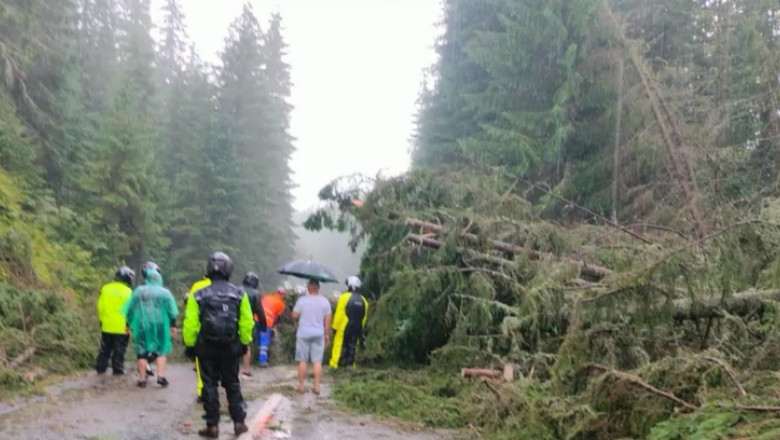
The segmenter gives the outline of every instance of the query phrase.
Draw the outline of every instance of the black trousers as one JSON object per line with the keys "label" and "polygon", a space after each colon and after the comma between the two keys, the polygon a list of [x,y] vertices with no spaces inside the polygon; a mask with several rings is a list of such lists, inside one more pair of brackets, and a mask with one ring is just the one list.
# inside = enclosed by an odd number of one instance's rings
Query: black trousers
{"label": "black trousers", "polygon": [[226,392],[231,419],[235,422],[245,422],[246,413],[243,407],[243,401],[238,374],[241,357],[231,356],[198,357],[203,388],[201,396],[204,401],[205,414],[204,418],[208,426],[217,426],[220,418],[220,406],[217,386],[221,383]]}
{"label": "black trousers", "polygon": [[341,355],[339,359],[339,366],[341,367],[354,365],[358,345],[363,337],[362,325],[358,321],[357,325],[348,324],[344,332]]}
{"label": "black trousers", "polygon": [[125,334],[113,334],[102,332],[101,341],[95,367],[98,373],[105,373],[108,367],[110,359],[112,369],[114,374],[124,373],[124,358],[129,339],[129,335]]}

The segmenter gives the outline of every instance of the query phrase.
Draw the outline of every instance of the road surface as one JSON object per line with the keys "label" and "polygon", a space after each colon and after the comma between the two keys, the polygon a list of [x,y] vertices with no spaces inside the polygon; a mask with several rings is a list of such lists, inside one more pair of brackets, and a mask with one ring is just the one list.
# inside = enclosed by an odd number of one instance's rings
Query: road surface
{"label": "road surface", "polygon": [[[0,403],[0,440],[74,439],[95,440],[157,440],[198,439],[197,430],[203,426],[201,407],[195,401],[195,376],[191,365],[170,365],[167,375],[171,385],[166,389],[160,388],[151,380],[146,389],[135,388],[133,375],[117,377],[88,373],[47,388],[44,395],[16,402]],[[268,369],[254,369],[254,376],[242,381],[244,397],[248,404],[248,421],[263,408],[270,395],[281,395],[281,400],[265,431],[254,439],[327,440],[380,440],[393,439],[416,440],[444,440],[453,438],[451,434],[420,430],[395,421],[378,420],[368,416],[351,414],[329,398],[330,387],[327,381],[323,385],[323,395],[316,396],[309,392],[303,395],[295,394],[296,373],[293,367],[276,367]],[[224,392],[220,390],[223,416],[220,427],[221,439],[234,439],[232,423],[227,415]]]}

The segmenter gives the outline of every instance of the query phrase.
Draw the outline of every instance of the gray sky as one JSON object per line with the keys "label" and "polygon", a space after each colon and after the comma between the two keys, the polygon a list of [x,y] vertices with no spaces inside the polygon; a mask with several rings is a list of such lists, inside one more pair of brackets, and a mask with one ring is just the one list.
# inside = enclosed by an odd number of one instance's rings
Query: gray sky
{"label": "gray sky", "polygon": [[[395,175],[407,170],[418,95],[427,69],[435,63],[434,43],[440,32],[437,25],[441,18],[440,0],[251,0],[258,19],[265,25],[272,12],[279,11],[283,18],[284,36],[288,45],[287,63],[291,64],[293,85],[291,103],[296,107],[292,115],[291,128],[297,150],[292,160],[295,181],[298,186],[294,191],[296,209],[302,210],[316,205],[318,190],[336,177],[353,173]],[[188,24],[188,32],[204,59],[214,62],[223,45],[228,26],[241,11],[244,0],[182,0]],[[152,8],[159,9],[160,0],[155,0]]]}

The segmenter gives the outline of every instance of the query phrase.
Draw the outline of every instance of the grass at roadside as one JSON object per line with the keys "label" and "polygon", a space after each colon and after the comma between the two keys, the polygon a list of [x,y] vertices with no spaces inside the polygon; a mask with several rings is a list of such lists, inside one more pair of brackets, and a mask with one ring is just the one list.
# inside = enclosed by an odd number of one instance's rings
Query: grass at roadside
{"label": "grass at roadside", "polygon": [[466,392],[467,387],[458,378],[438,377],[423,371],[381,370],[360,370],[356,372],[350,371],[337,371],[334,375],[335,385],[333,397],[340,402],[355,411],[387,417],[395,417],[403,420],[428,426],[444,428],[460,428],[467,425],[464,417],[462,393]]}

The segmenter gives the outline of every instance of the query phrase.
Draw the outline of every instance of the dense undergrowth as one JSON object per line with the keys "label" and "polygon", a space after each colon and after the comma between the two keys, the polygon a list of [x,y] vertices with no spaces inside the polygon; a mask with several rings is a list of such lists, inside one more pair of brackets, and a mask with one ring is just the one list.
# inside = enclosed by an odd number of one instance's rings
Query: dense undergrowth
{"label": "dense undergrowth", "polygon": [[64,374],[92,364],[100,328],[93,314],[86,313],[82,301],[91,306],[96,296],[92,294],[95,286],[99,286],[99,273],[92,263],[91,255],[74,244],[57,245],[50,237],[61,228],[78,228],[74,214],[47,204],[45,199],[34,203],[23,197],[18,182],[0,169],[0,387],[4,390],[20,390],[48,374]]}
{"label": "dense undergrowth", "polygon": [[[580,393],[562,397],[548,384],[523,378],[513,383],[490,382],[486,385],[482,380],[461,379],[459,375],[428,368],[421,370],[368,370],[338,375],[334,397],[355,411],[396,418],[423,426],[459,430],[474,438],[502,440],[528,438],[549,440],[568,439],[589,439],[706,440],[734,438],[747,439],[773,439],[780,435],[780,422],[774,414],[732,409],[730,381],[713,368],[706,369],[709,377],[693,388],[679,381],[685,378],[676,377],[654,383],[667,385],[679,395],[694,393],[706,402],[701,410],[691,413],[678,412],[668,401],[624,383],[610,379],[596,380]],[[766,395],[780,392],[780,378],[772,372],[745,383],[749,391]],[[671,373],[686,374],[681,371],[657,371],[656,375]],[[685,360],[669,359],[676,363]]]}
{"label": "dense undergrowth", "polygon": [[[738,405],[780,405],[780,336],[777,307],[780,296],[780,237],[778,201],[768,198],[743,210],[739,218],[727,219],[703,239],[692,239],[672,229],[642,231],[634,235],[617,227],[577,224],[565,227],[545,219],[540,208],[513,194],[513,182],[492,175],[468,173],[417,173],[378,183],[370,193],[354,186],[327,188],[322,195],[333,204],[310,219],[309,226],[351,228],[356,240],[369,239],[362,267],[367,292],[375,301],[369,324],[364,364],[412,366],[427,365],[429,371],[371,372],[340,382],[337,397],[354,408],[436,426],[476,429],[484,438],[585,439],[606,440],[621,439],[770,438],[776,430],[772,415],[754,410],[738,410]],[[460,367],[500,368],[513,363],[518,379],[509,383],[460,380]],[[511,252],[495,247],[495,241],[522,247]],[[587,268],[607,268],[602,273]],[[743,396],[734,382],[745,388]]]}

